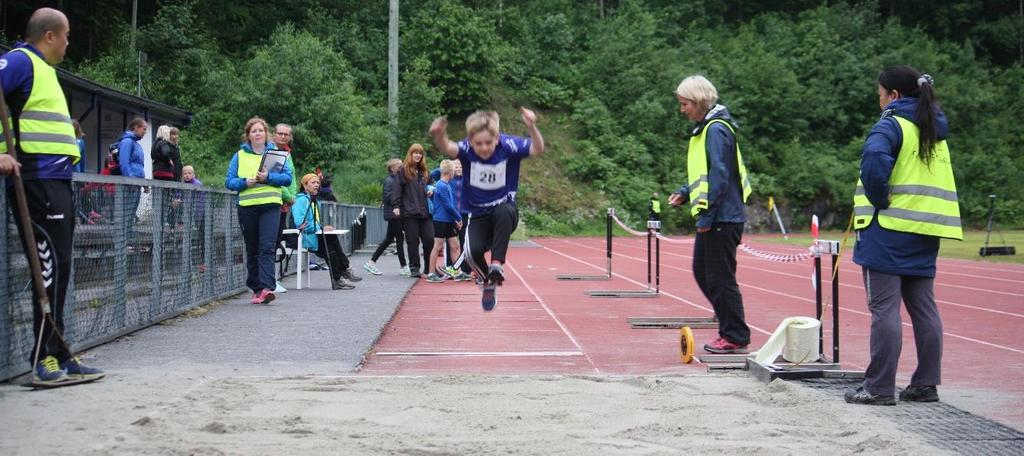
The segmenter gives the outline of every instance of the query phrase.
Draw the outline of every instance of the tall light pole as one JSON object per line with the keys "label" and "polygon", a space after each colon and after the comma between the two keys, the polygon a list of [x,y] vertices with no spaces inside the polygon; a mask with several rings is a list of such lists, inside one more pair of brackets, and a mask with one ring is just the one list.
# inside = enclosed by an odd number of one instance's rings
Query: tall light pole
{"label": "tall light pole", "polygon": [[397,142],[398,130],[398,62],[399,18],[399,0],[390,0],[389,5],[389,24],[388,31],[389,38],[388,47],[388,97],[387,101],[388,107],[389,133],[389,151],[393,154],[397,152],[398,148]]}

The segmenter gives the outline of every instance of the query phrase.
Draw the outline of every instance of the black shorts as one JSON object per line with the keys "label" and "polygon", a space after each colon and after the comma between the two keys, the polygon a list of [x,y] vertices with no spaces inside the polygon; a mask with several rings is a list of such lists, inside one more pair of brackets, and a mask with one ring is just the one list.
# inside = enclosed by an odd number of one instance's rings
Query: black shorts
{"label": "black shorts", "polygon": [[446,239],[454,237],[457,237],[457,231],[455,227],[455,223],[451,222],[443,222],[433,221],[434,231],[434,238]]}

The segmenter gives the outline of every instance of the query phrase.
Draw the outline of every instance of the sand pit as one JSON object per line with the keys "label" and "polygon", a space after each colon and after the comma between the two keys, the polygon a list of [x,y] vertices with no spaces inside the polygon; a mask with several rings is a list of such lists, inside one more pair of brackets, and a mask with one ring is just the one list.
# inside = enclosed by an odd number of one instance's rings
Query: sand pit
{"label": "sand pit", "polygon": [[182,395],[153,408],[119,417],[119,429],[107,429],[108,442],[92,447],[94,454],[577,454],[647,455],[652,454],[878,454],[942,454],[913,436],[896,431],[894,425],[861,407],[845,405],[842,399],[783,382],[764,385],[744,375],[673,377],[566,376],[306,377],[226,377],[199,384]]}

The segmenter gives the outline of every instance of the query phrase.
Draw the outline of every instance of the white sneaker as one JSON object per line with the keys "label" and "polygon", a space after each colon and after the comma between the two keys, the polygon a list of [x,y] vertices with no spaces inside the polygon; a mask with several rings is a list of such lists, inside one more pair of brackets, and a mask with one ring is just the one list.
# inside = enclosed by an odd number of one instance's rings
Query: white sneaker
{"label": "white sneaker", "polygon": [[400,268],[400,273],[398,273],[402,276],[406,276],[407,277],[411,275],[410,269],[408,266],[404,266]]}
{"label": "white sneaker", "polygon": [[276,282],[276,286],[274,292],[277,293],[285,293],[289,290],[282,286],[280,282]]}
{"label": "white sneaker", "polygon": [[367,261],[363,266],[364,270],[374,275],[382,275],[383,273],[376,267],[375,262],[371,261]]}

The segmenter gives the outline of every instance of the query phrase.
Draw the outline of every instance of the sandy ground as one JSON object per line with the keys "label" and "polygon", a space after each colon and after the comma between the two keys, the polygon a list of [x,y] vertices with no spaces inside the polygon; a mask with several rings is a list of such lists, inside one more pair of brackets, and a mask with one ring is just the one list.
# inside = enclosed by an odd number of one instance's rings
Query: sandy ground
{"label": "sandy ground", "polygon": [[741,373],[680,377],[560,376],[445,376],[429,377],[307,376],[184,378],[112,378],[94,384],[51,391],[25,391],[6,385],[0,388],[2,442],[0,454],[95,454],[196,455],[359,454],[371,455],[518,454],[641,455],[672,454],[942,454],[864,407],[848,407],[839,398],[779,381],[765,385]]}

